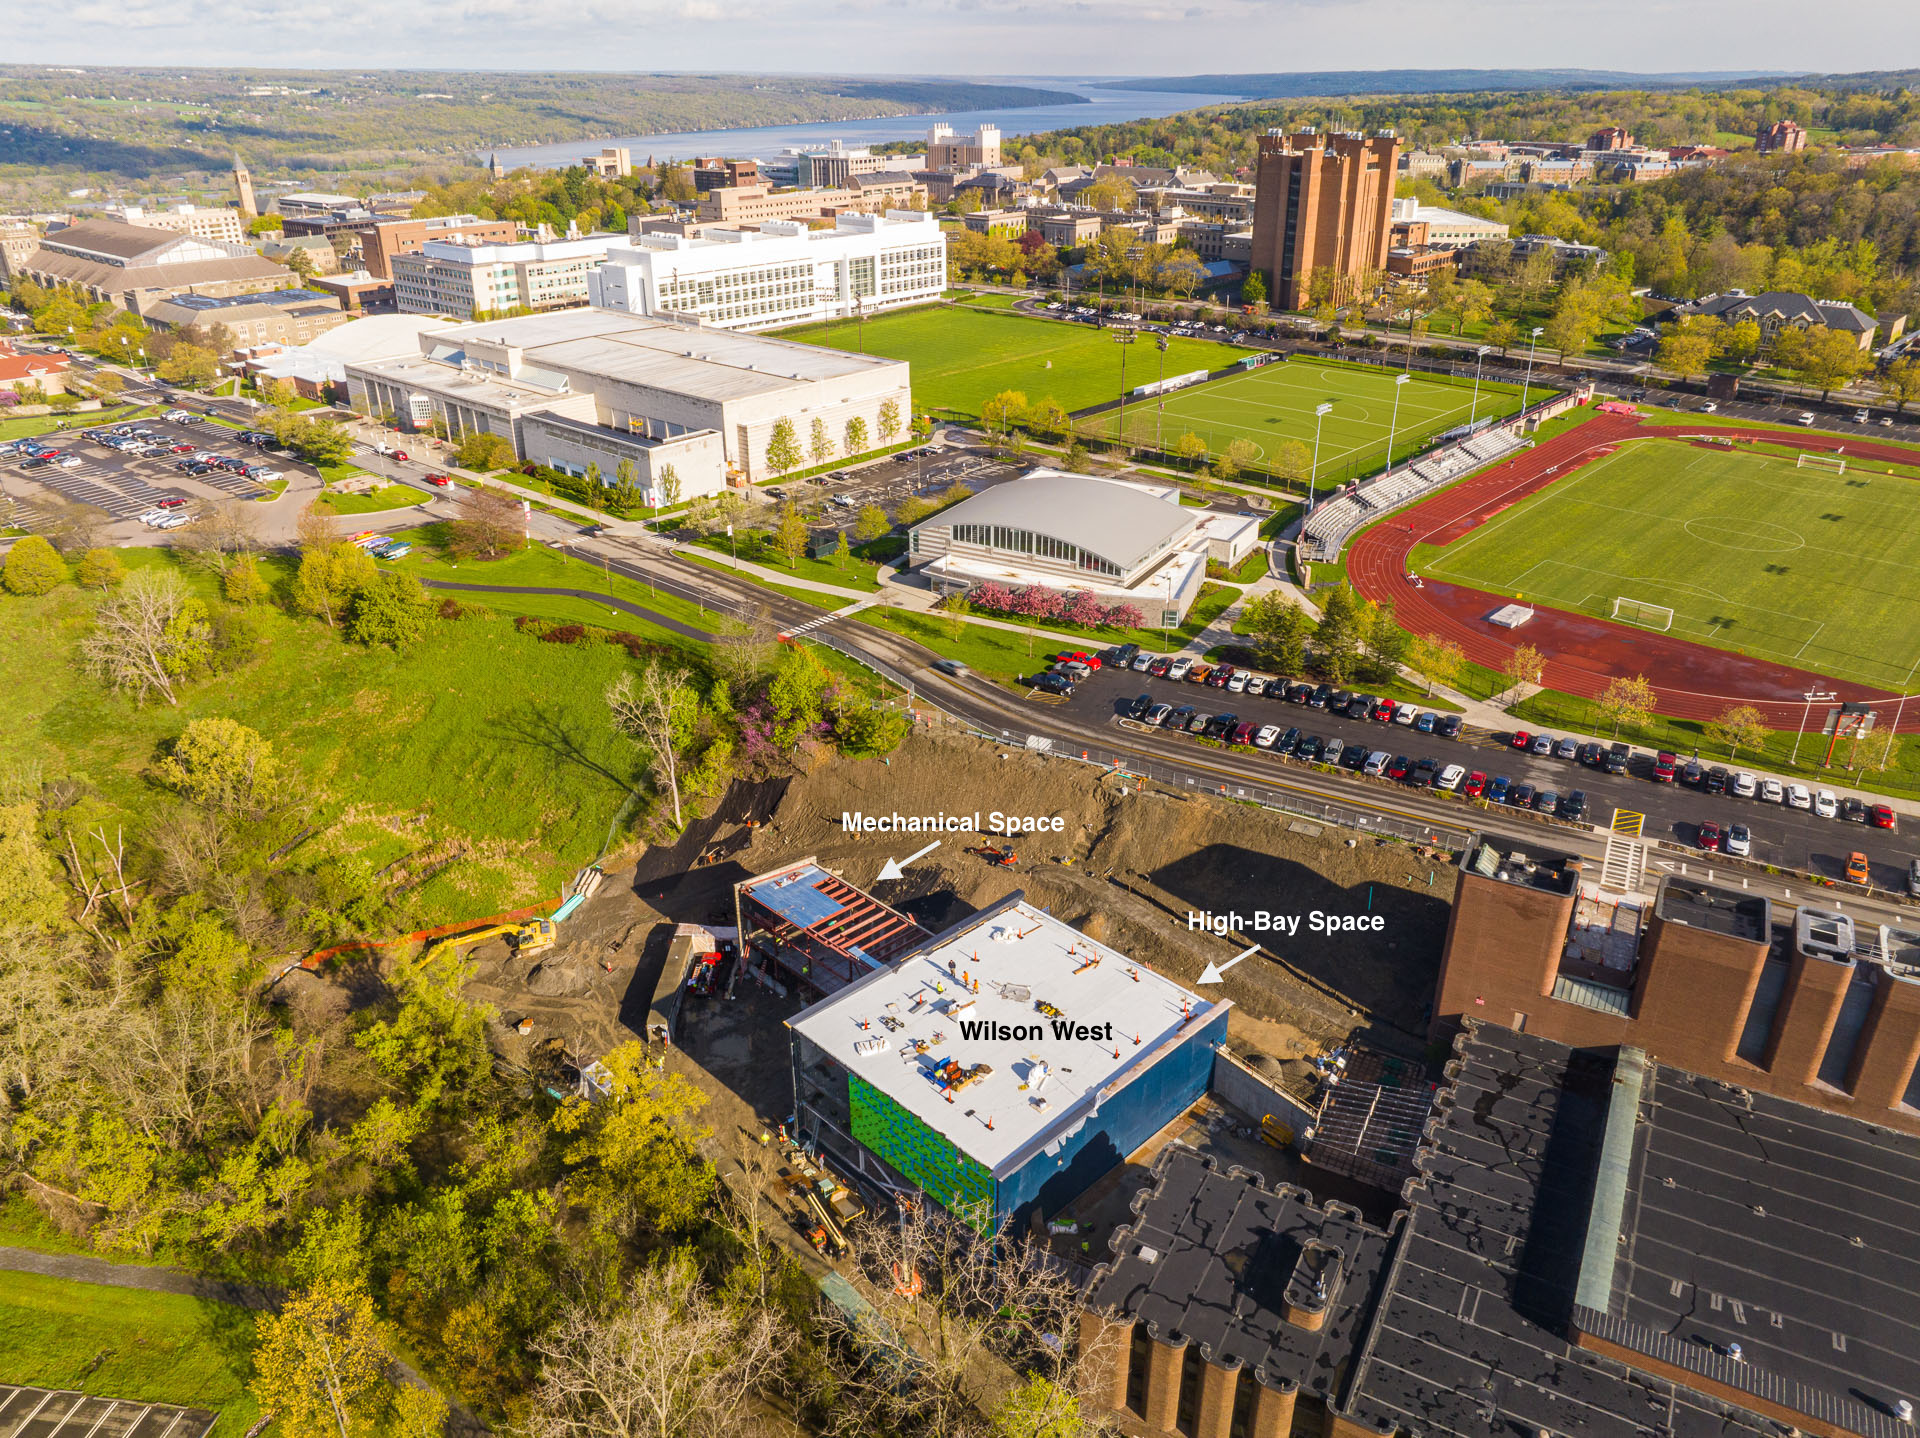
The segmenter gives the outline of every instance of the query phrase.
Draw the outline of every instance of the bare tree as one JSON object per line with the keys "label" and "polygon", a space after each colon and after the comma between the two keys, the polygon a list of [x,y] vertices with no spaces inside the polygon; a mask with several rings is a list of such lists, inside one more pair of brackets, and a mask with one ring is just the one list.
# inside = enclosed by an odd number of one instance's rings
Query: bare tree
{"label": "bare tree", "polygon": [[643,670],[636,685],[631,673],[622,673],[604,694],[615,728],[647,752],[651,774],[670,802],[675,830],[683,823],[680,788],[682,759],[698,717],[698,698],[676,673],[653,661]]}
{"label": "bare tree", "polygon": [[482,485],[475,485],[459,492],[457,517],[451,523],[451,548],[462,557],[493,559],[521,547],[525,524],[525,516],[521,500],[506,491]]}
{"label": "bare tree", "polygon": [[314,500],[303,509],[297,519],[297,531],[300,547],[304,550],[323,548],[339,540],[341,535],[334,511],[321,500]]}
{"label": "bare tree", "polygon": [[175,532],[170,543],[189,563],[223,576],[238,556],[259,548],[258,533],[259,505],[249,500],[221,500],[202,506],[194,523]]}
{"label": "bare tree", "polygon": [[[1080,1407],[1109,1356],[1097,1348],[1118,1342],[1118,1329],[1103,1329],[1097,1338],[1081,1332],[1081,1294],[1070,1271],[1042,1247],[1007,1230],[974,1225],[945,1211],[908,1202],[897,1218],[869,1221],[855,1236],[875,1315],[862,1320],[829,1305],[822,1321],[834,1340],[827,1345],[838,1398],[835,1421],[846,1435],[901,1429],[964,1438],[998,1432],[991,1416],[1009,1369],[1059,1395],[1062,1407]],[[1099,1432],[1082,1420],[1081,1432]]]}
{"label": "bare tree", "polygon": [[758,605],[750,621],[722,618],[717,626],[718,632],[710,651],[713,670],[736,698],[744,696],[761,677],[772,670],[778,650],[778,627],[766,605]]}
{"label": "bare tree", "polygon": [[47,512],[43,531],[47,539],[64,555],[77,555],[104,545],[111,517],[97,506],[80,502],[62,500],[43,507]]}
{"label": "bare tree", "polygon": [[732,1438],[757,1432],[765,1422],[752,1400],[777,1376],[792,1340],[767,1308],[737,1314],[701,1286],[691,1256],[678,1251],[646,1272],[614,1313],[604,1316],[582,1307],[571,1308],[535,1348],[545,1363],[524,1428],[534,1438]]}
{"label": "bare tree", "polygon": [[175,650],[178,640],[170,627],[189,597],[181,579],[166,571],[144,570],[136,572],[117,593],[103,600],[95,614],[93,631],[81,640],[80,651],[85,668],[117,691],[131,694],[139,704],[154,696],[175,705]]}

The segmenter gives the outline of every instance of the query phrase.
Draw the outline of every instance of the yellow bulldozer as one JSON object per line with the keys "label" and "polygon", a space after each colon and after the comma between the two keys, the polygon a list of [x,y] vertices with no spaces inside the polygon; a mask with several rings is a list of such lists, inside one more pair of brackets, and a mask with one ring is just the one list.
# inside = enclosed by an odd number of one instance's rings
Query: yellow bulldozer
{"label": "yellow bulldozer", "polygon": [[553,947],[556,941],[556,926],[547,919],[534,919],[529,921],[501,924],[440,939],[433,946],[433,952],[455,951],[498,937],[503,937],[517,956],[527,956]]}

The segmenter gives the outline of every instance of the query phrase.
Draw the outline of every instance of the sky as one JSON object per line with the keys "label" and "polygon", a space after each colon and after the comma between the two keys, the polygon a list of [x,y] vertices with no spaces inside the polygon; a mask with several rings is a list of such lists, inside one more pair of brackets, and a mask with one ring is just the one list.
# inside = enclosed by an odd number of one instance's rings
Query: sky
{"label": "sky", "polygon": [[1830,9],[1791,0],[1229,0],[372,0],[67,0],[34,25],[9,29],[6,58],[14,62],[289,67],[736,71],[968,75],[1139,75],[1453,66],[1831,72],[1920,67],[1920,4],[1912,0],[1844,0]]}

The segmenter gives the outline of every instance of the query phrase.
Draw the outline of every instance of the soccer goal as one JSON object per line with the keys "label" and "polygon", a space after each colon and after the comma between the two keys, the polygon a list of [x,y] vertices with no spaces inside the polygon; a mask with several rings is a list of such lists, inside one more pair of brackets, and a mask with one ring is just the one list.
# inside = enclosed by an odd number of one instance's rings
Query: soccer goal
{"label": "soccer goal", "polygon": [[1796,468],[1815,468],[1828,470],[1843,475],[1846,471],[1846,460],[1841,457],[1801,451],[1796,455]]}
{"label": "soccer goal", "polygon": [[1613,602],[1612,615],[1614,619],[1642,627],[1664,631],[1670,630],[1674,615],[1673,608],[1626,597],[1616,597]]}

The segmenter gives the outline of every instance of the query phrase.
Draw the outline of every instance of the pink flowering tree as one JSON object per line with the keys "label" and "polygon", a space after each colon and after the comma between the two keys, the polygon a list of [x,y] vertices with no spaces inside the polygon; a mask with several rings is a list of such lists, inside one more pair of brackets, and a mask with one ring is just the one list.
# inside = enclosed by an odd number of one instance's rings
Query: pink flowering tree
{"label": "pink flowering tree", "polygon": [[1138,607],[1130,603],[1120,603],[1106,609],[1104,623],[1108,627],[1119,629],[1145,627],[1145,617]]}
{"label": "pink flowering tree", "polygon": [[1068,622],[1090,627],[1097,627],[1105,621],[1109,608],[1089,591],[1075,591],[1066,601],[1060,617]]}
{"label": "pink flowering tree", "polygon": [[1010,612],[1013,600],[1013,592],[1008,586],[995,582],[985,582],[972,589],[966,598],[975,608],[1000,613]]}

